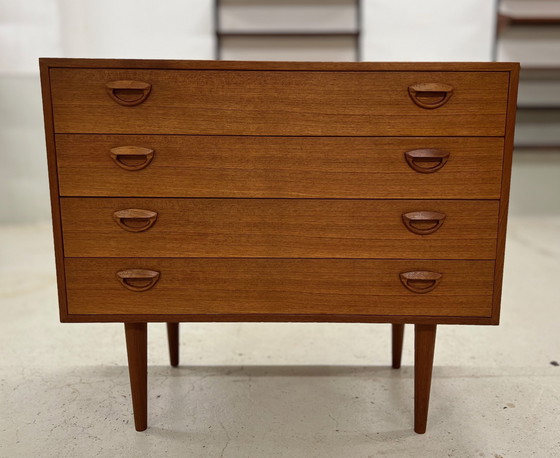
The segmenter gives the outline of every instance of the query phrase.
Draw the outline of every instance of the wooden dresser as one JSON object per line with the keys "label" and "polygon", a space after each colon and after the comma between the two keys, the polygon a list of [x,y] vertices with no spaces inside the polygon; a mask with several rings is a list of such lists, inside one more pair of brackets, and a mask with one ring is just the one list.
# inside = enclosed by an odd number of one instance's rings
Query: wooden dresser
{"label": "wooden dresser", "polygon": [[437,324],[497,325],[499,316],[519,66],[515,63],[317,63],[40,59],[61,320],[65,322],[124,322],[136,429],[147,428],[147,322],[167,322],[172,365],[178,365],[178,323],[198,321],[284,321],[392,323],[393,367],[400,367],[404,323],[415,324],[415,432],[424,433],[426,428],[436,329]]}

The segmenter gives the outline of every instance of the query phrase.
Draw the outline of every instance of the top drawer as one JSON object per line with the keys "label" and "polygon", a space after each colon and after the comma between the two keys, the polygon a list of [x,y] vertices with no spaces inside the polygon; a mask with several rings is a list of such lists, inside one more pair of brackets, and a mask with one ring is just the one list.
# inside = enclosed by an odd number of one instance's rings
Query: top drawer
{"label": "top drawer", "polygon": [[158,70],[51,68],[50,73],[55,131],[61,133],[82,133],[248,135],[366,136],[504,136],[509,72],[414,72],[406,71],[372,72],[193,70]]}

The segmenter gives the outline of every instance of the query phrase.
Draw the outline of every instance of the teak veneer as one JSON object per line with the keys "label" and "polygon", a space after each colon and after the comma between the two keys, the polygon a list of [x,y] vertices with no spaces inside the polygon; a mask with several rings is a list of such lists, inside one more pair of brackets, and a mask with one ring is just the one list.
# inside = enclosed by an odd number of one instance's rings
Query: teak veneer
{"label": "teak veneer", "polygon": [[[321,198],[370,199],[500,199],[504,144],[504,137],[313,137],[118,135],[57,134],[55,138],[58,164],[58,177],[61,196],[105,196],[172,197]],[[149,168],[126,174],[115,163],[109,151],[124,145],[142,145],[154,152]],[[450,153],[447,162],[437,173],[413,173],[402,153],[424,148],[433,148]]]}
{"label": "teak veneer", "polygon": [[425,433],[437,324],[498,325],[519,67],[518,63],[320,63],[70,59],[40,59],[61,322],[124,322],[136,430],[147,429],[147,322],[167,322],[171,365],[179,365],[179,323],[198,321],[282,321],[392,323],[393,368],[400,368],[405,323],[415,325],[415,375],[414,430]]}

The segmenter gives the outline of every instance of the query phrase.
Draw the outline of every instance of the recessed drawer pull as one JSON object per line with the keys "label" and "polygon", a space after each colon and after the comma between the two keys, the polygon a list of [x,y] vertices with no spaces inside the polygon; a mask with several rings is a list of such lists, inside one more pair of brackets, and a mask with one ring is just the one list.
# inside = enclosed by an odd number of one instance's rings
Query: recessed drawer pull
{"label": "recessed drawer pull", "polygon": [[449,85],[441,83],[419,83],[408,87],[409,94],[414,103],[422,108],[431,109],[437,108],[445,104],[449,100],[453,93],[453,87]]}
{"label": "recessed drawer pull", "polygon": [[411,271],[409,272],[404,272],[400,274],[400,279],[404,286],[410,291],[416,293],[427,293],[433,290],[438,285],[443,275],[440,273],[429,271]]}
{"label": "recessed drawer pull", "polygon": [[410,212],[402,214],[402,219],[405,226],[410,232],[420,235],[426,235],[431,234],[438,230],[442,225],[446,217],[444,213],[429,211],[419,211],[415,212]]}
{"label": "recessed drawer pull", "polygon": [[121,80],[119,81],[114,81],[106,83],[107,92],[114,101],[124,106],[135,106],[145,101],[150,93],[151,89],[151,84],[142,81],[126,80]]}
{"label": "recessed drawer pull", "polygon": [[143,269],[130,269],[117,272],[117,276],[122,285],[130,291],[141,292],[151,289],[158,281],[160,276],[160,272]]}
{"label": "recessed drawer pull", "polygon": [[110,149],[110,154],[113,161],[121,168],[128,171],[135,171],[143,169],[150,164],[154,156],[154,150],[136,146],[123,146],[121,147],[117,147]]}
{"label": "recessed drawer pull", "polygon": [[414,170],[421,173],[432,173],[442,168],[446,163],[449,157],[450,153],[447,151],[436,149],[416,149],[404,153],[408,165]]}
{"label": "recessed drawer pull", "polygon": [[156,222],[158,214],[155,212],[149,210],[137,209],[126,209],[122,210],[116,211],[113,214],[113,218],[118,225],[125,230],[132,232],[140,232],[145,231],[152,227],[155,222]]}

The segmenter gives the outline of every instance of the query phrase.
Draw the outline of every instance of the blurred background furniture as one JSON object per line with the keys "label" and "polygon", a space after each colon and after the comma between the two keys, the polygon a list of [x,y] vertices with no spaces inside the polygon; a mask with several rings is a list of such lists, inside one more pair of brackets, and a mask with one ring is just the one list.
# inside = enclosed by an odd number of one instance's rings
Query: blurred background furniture
{"label": "blurred background furniture", "polygon": [[289,60],[312,61],[360,61],[360,0],[215,0],[216,58],[226,60]]}
{"label": "blurred background furniture", "polygon": [[556,0],[500,0],[498,12],[495,57],[499,61],[520,61],[521,65],[517,121],[516,150],[525,149],[551,151],[560,149],[560,2]]}

